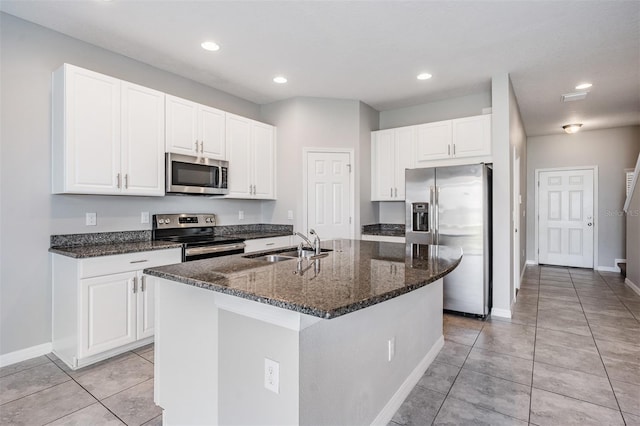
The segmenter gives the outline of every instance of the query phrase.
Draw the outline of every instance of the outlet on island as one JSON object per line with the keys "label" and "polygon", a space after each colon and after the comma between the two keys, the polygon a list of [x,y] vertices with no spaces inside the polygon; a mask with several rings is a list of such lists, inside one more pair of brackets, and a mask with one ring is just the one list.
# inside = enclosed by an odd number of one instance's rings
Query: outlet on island
{"label": "outlet on island", "polygon": [[239,220],[243,220],[244,218],[244,211],[240,210],[239,210],[238,214],[238,218]]}
{"label": "outlet on island", "polygon": [[270,359],[266,358],[265,359],[264,385],[266,389],[271,391],[279,395],[279,363]]}
{"label": "outlet on island", "polygon": [[87,226],[96,226],[97,224],[97,214],[94,212],[87,212],[85,218],[86,227]]}

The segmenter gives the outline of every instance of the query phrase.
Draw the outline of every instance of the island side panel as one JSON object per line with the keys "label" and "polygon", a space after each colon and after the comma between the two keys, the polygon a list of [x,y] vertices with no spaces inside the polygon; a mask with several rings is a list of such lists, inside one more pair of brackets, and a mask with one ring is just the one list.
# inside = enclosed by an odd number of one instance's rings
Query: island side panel
{"label": "island side panel", "polygon": [[[443,304],[442,279],[420,289],[382,303],[330,320],[322,321],[301,331],[300,342],[300,425],[370,424],[376,420],[386,424],[413,386],[417,382],[442,346],[443,324]],[[395,356],[388,362],[388,340],[395,338]]]}
{"label": "island side panel", "polygon": [[[219,309],[219,425],[298,425],[299,359],[299,332],[236,313]],[[279,364],[279,393],[275,393],[265,388],[265,358],[275,361]],[[249,305],[257,302],[244,301]]]}
{"label": "island side panel", "polygon": [[218,425],[218,309],[216,305],[216,293],[176,282],[153,277],[156,281],[156,323],[155,346],[155,401],[163,410],[163,425]]}

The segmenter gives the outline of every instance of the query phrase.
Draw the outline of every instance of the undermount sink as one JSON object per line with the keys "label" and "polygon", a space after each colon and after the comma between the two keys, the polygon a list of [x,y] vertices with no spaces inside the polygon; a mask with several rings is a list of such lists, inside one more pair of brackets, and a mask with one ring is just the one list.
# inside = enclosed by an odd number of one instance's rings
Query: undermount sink
{"label": "undermount sink", "polygon": [[260,260],[264,260],[268,262],[278,262],[288,260],[297,259],[297,256],[292,256],[277,254],[273,254],[275,255],[265,255],[261,257],[255,258]]}
{"label": "undermount sink", "polygon": [[[306,258],[319,257],[324,255],[325,256],[330,252],[334,250],[328,249],[321,249],[321,253],[317,255],[316,255],[314,251],[310,250],[304,250],[302,256]],[[290,250],[292,251],[288,251],[279,253],[280,255],[287,256],[292,256],[297,258],[298,256],[298,251],[296,250]]]}

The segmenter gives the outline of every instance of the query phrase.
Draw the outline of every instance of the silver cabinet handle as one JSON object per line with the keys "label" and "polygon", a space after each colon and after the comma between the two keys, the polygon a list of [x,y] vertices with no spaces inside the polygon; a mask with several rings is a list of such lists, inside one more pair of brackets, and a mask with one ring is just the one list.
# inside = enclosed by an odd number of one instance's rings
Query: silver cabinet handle
{"label": "silver cabinet handle", "polygon": [[203,141],[200,141],[200,151],[201,153],[205,152],[203,150]]}
{"label": "silver cabinet handle", "polygon": [[455,157],[456,153],[456,146],[457,145],[453,144],[453,154]]}
{"label": "silver cabinet handle", "polygon": [[137,293],[137,277],[133,277],[133,293]]}
{"label": "silver cabinet handle", "polygon": [[451,145],[448,145],[448,155],[451,155]]}
{"label": "silver cabinet handle", "polygon": [[390,197],[393,197],[393,189],[394,188],[390,187]]}
{"label": "silver cabinet handle", "polygon": [[146,277],[144,274],[141,278],[141,292],[145,292]]}
{"label": "silver cabinet handle", "polygon": [[266,243],[265,246],[270,246],[275,245],[275,242],[269,242],[271,243]]}
{"label": "silver cabinet handle", "polygon": [[128,174],[125,174],[124,177],[124,188],[127,189],[128,189]]}
{"label": "silver cabinet handle", "polygon": [[198,151],[198,140],[196,140],[195,143],[195,150],[197,154]]}
{"label": "silver cabinet handle", "polygon": [[148,261],[147,259],[144,259],[140,260],[130,261],[131,264],[139,263],[143,263]]}
{"label": "silver cabinet handle", "polygon": [[251,196],[252,192],[252,185],[249,185],[249,193]]}
{"label": "silver cabinet handle", "polygon": [[394,188],[394,195],[397,199],[398,194],[397,193],[397,188],[398,187]]}
{"label": "silver cabinet handle", "polygon": [[119,173],[117,173],[117,188],[120,189],[121,187],[121,174]]}

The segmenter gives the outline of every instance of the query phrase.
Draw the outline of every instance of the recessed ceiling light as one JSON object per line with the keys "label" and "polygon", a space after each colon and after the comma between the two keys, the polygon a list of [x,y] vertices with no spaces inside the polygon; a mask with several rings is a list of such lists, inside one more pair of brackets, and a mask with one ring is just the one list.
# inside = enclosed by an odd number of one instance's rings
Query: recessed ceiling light
{"label": "recessed ceiling light", "polygon": [[212,41],[206,41],[202,43],[201,42],[201,47],[206,50],[211,51],[218,51],[220,48],[220,46],[216,43]]}
{"label": "recessed ceiling light", "polygon": [[275,83],[282,84],[287,83],[288,79],[283,76],[277,76],[273,78],[273,80]]}
{"label": "recessed ceiling light", "polygon": [[575,87],[575,89],[580,90],[586,89],[592,87],[592,84],[590,83],[581,83]]}
{"label": "recessed ceiling light", "polygon": [[574,124],[569,124],[562,126],[562,127],[566,133],[571,134],[575,133],[579,131],[583,124],[581,123],[572,123]]}
{"label": "recessed ceiling light", "polygon": [[422,73],[417,76],[418,81],[419,80],[426,80],[432,78],[432,75],[429,73]]}

